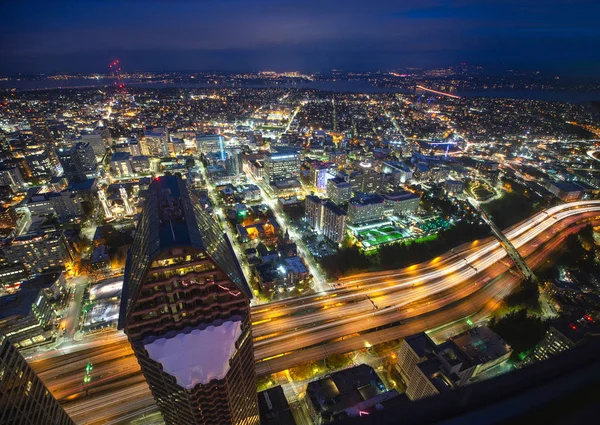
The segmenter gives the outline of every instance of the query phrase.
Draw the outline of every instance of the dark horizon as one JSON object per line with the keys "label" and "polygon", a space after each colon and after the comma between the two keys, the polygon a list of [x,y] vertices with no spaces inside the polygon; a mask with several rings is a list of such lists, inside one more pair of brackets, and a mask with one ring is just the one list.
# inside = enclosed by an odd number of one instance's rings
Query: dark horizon
{"label": "dark horizon", "polygon": [[239,0],[215,1],[87,1],[77,2],[43,2],[3,3],[0,7],[0,74],[103,73],[111,59],[121,58],[125,71],[177,69],[183,71],[206,71],[219,69],[228,72],[259,70],[318,72],[334,69],[353,71],[387,71],[409,67],[432,68],[467,62],[493,69],[539,70],[546,74],[579,77],[596,76],[600,71],[600,59],[594,55],[600,39],[596,18],[600,12],[600,3],[592,0],[534,0],[524,4],[515,0],[492,0],[482,5],[474,1],[409,0],[401,3],[385,0],[366,3],[355,0],[338,3],[309,0],[299,3],[292,1],[259,0],[250,3]]}

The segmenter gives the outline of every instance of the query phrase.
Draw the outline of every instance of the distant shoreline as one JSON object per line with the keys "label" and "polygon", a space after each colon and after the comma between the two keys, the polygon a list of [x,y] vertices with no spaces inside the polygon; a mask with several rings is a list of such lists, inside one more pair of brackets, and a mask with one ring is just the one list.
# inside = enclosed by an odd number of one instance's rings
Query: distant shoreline
{"label": "distant shoreline", "polygon": [[[248,83],[224,84],[197,83],[157,81],[150,82],[125,80],[126,85],[141,88],[155,89],[170,88],[212,88],[216,89],[225,88],[276,88],[303,89],[342,93],[346,92],[371,94],[386,93],[415,93],[412,90],[400,87],[388,87],[374,85],[368,81],[306,81],[295,83],[288,82],[260,83],[252,82]],[[600,93],[565,90],[491,90],[472,90],[458,91],[457,95],[470,98],[478,97],[497,98],[527,99],[545,101],[569,102],[578,103],[593,101],[600,101]],[[72,79],[70,80],[10,80],[0,81],[0,89],[24,91],[36,91],[70,89],[87,89],[113,87],[113,80],[107,79],[94,80],[90,79]]]}

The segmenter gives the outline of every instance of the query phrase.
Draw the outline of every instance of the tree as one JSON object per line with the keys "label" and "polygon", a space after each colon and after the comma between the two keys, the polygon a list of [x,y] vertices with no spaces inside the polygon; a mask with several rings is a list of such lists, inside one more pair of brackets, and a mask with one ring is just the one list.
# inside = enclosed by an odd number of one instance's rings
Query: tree
{"label": "tree", "polygon": [[326,366],[331,370],[341,369],[347,366],[352,361],[351,357],[347,354],[334,354],[330,356],[325,360]]}
{"label": "tree", "polygon": [[544,337],[549,324],[538,317],[528,315],[526,308],[510,313],[499,319],[493,318],[490,322],[489,327],[501,337],[507,343],[513,348],[513,356],[517,357],[519,354],[526,353],[532,350]]}
{"label": "tree", "polygon": [[539,288],[536,282],[529,278],[522,282],[519,289],[515,292],[507,296],[504,300],[509,307],[513,307],[520,306],[534,310],[538,312],[540,308],[539,297]]}

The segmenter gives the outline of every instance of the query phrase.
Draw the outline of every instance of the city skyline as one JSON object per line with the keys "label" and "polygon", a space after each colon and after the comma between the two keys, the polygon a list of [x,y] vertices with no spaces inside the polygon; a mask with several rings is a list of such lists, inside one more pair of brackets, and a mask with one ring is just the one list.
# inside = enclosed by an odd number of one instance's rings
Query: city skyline
{"label": "city skyline", "polygon": [[474,2],[411,1],[401,3],[384,1],[372,2],[346,1],[343,8],[332,2],[276,2],[265,0],[257,3],[236,1],[218,2],[65,2],[61,3],[29,2],[2,5],[0,40],[0,73],[103,72],[107,62],[117,57],[122,59],[130,70],[208,70],[241,71],[272,69],[277,71],[294,70],[317,72],[336,68],[354,71],[402,69],[408,67],[441,67],[465,61],[495,69],[535,70],[569,76],[594,76],[600,68],[600,61],[592,55],[600,37],[594,18],[600,8],[596,1],[571,2],[562,0],[528,2],[524,4],[510,0],[488,2],[484,5]]}
{"label": "city skyline", "polygon": [[255,0],[67,0],[33,1],[0,3],[0,423],[8,425],[259,425],[427,425],[435,423],[594,423],[600,404],[594,392],[600,383],[600,75],[599,0],[371,0]]}

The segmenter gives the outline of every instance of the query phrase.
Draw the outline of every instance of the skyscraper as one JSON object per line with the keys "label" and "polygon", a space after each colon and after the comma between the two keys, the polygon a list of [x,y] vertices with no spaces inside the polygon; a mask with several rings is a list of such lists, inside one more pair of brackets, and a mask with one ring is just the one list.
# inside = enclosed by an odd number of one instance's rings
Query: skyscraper
{"label": "skyscraper", "polygon": [[252,295],[229,241],[212,218],[200,206],[200,202],[178,176],[164,176],[157,179],[150,185],[144,209],[127,259],[119,327],[124,328],[166,424],[259,424],[249,302]]}
{"label": "skyscraper", "polygon": [[89,143],[83,142],[79,142],[70,148],[66,149],[61,149],[57,151],[57,155],[62,166],[63,167],[64,175],[69,181],[79,181],[93,177],[96,173],[97,167],[97,163],[94,152]]}
{"label": "skyscraper", "polygon": [[23,357],[5,335],[0,333],[0,423],[15,425],[74,425],[74,423],[52,395],[45,385],[31,368]]}

